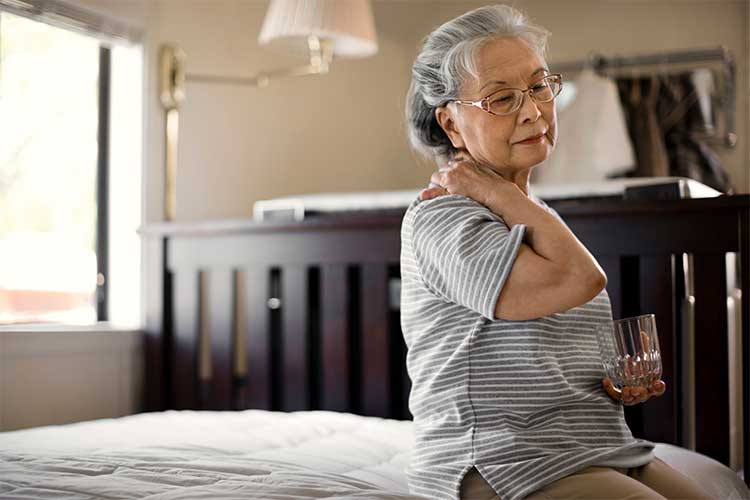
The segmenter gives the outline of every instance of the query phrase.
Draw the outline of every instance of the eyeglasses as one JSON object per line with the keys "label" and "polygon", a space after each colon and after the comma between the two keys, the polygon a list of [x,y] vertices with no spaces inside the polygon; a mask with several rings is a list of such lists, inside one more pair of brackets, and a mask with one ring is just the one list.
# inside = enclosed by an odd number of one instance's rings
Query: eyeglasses
{"label": "eyeglasses", "polygon": [[475,106],[493,115],[507,115],[513,113],[520,108],[523,102],[524,94],[528,93],[536,102],[547,102],[551,101],[559,94],[562,89],[562,74],[549,74],[525,90],[513,88],[506,88],[496,91],[480,100],[476,101],[455,100],[453,101],[459,104]]}

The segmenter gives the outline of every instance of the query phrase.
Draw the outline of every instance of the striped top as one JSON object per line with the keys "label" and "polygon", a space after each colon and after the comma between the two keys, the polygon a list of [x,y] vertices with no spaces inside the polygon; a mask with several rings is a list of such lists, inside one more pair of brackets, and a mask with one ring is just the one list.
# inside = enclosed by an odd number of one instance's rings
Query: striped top
{"label": "striped top", "polygon": [[[412,383],[409,405],[415,424],[415,450],[406,472],[411,492],[428,498],[458,500],[462,477],[473,465],[503,500],[520,499],[554,481],[592,465],[637,466],[650,462],[654,443],[634,438],[626,424],[622,405],[612,400],[602,388],[603,370],[594,330],[596,324],[613,319],[606,289],[585,304],[560,313],[522,322],[494,318],[495,304],[525,235],[526,225],[518,224],[509,229],[502,219],[479,202],[461,195],[444,195],[426,201],[413,200],[404,216],[401,229],[401,325],[407,348],[407,370]],[[559,218],[559,214],[532,195],[532,199]]]}

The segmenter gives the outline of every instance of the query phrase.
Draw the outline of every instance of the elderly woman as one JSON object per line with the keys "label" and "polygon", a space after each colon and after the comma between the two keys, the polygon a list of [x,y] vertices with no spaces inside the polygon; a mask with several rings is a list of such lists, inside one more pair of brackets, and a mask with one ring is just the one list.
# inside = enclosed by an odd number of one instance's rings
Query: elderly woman
{"label": "elderly woman", "polygon": [[407,366],[412,383],[410,406],[416,428],[416,447],[407,471],[411,492],[431,498],[473,500],[535,498],[705,498],[700,486],[653,456],[654,443],[634,438],[625,422],[622,404],[635,404],[665,392],[662,380],[652,387],[615,390],[603,373],[594,327],[613,318],[603,270],[553,209],[528,192],[530,170],[546,159],[557,141],[555,99],[561,89],[561,76],[550,73],[544,58],[547,30],[530,23],[521,12],[502,4],[473,10],[436,28],[427,38],[414,63],[405,113],[412,147],[442,167],[431,176],[432,185],[410,204],[402,222],[402,328],[408,349]]}

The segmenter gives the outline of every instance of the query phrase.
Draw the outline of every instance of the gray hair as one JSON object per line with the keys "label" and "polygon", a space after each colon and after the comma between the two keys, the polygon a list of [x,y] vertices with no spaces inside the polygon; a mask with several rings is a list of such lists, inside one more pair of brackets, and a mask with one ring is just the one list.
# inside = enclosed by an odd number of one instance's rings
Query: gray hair
{"label": "gray hair", "polygon": [[498,37],[518,37],[524,40],[541,58],[545,57],[547,39],[550,34],[548,30],[530,22],[524,13],[510,6],[499,4],[474,9],[439,26],[423,40],[422,47],[412,66],[412,80],[406,99],[406,121],[409,140],[413,149],[429,160],[448,160],[457,152],[435,117],[435,109],[456,98],[462,85],[469,76],[478,77],[475,61],[475,56],[484,44]]}

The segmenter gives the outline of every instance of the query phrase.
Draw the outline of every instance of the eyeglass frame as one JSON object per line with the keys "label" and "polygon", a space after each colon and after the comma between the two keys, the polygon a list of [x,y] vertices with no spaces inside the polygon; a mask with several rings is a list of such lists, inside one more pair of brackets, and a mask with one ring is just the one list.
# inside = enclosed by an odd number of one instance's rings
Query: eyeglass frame
{"label": "eyeglass frame", "polygon": [[[523,106],[524,94],[529,93],[529,97],[538,102],[552,102],[562,90],[563,86],[562,78],[562,74],[558,73],[550,73],[535,82],[534,85],[538,84],[540,81],[545,80],[550,77],[558,77],[560,88],[556,94],[551,99],[544,101],[540,101],[533,95],[533,86],[529,87],[525,90],[517,88],[508,87],[499,89],[479,100],[473,101],[455,99],[448,102],[455,102],[458,104],[474,106],[490,114],[497,116],[507,116],[516,112]],[[518,107],[512,111],[502,114],[492,112],[489,108],[489,99],[496,94],[506,90],[519,90],[522,94],[522,98]]]}

